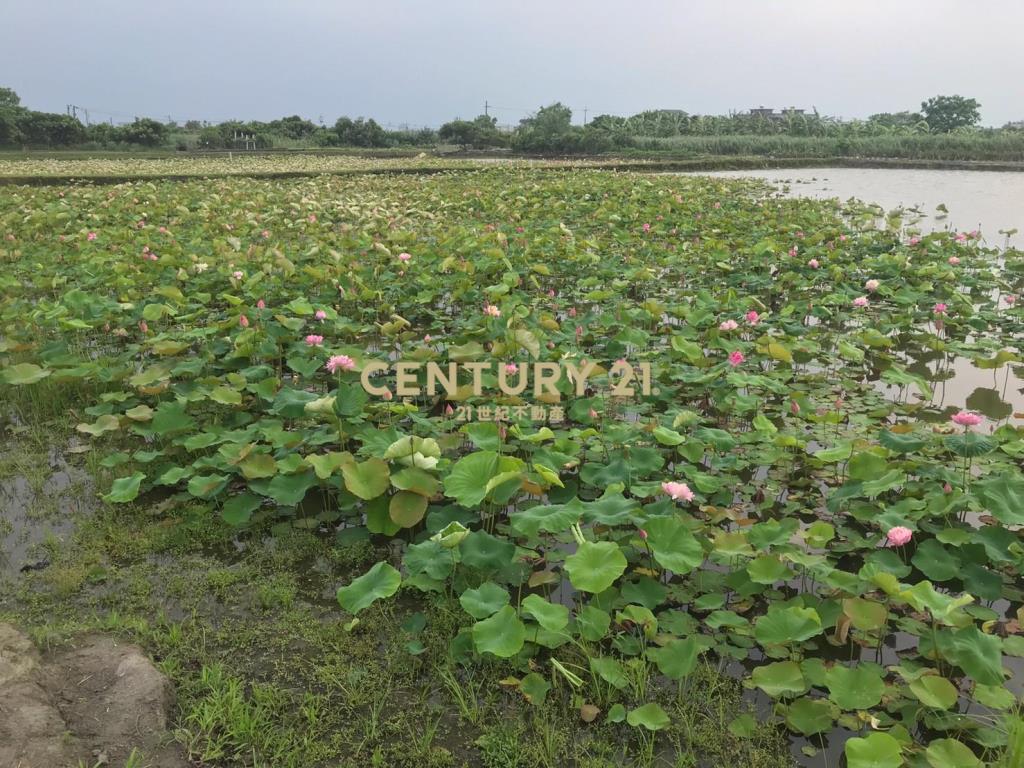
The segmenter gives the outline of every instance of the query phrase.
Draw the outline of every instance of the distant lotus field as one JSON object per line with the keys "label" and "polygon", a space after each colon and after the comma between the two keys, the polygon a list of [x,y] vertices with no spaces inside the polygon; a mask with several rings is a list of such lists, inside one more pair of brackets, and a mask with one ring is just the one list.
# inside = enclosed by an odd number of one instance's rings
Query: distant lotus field
{"label": "distant lotus field", "polygon": [[[858,205],[785,198],[752,181],[502,166],[430,174],[217,179],[4,188],[0,202],[0,398],[24,416],[73,410],[78,437],[100,458],[107,504],[198,503],[237,530],[303,528],[345,542],[367,539],[379,548],[379,563],[338,586],[336,610],[352,632],[371,632],[383,608],[399,601],[450,600],[460,614],[447,651],[455,665],[478,666],[527,707],[558,701],[655,753],[699,668],[740,676],[764,715],[813,751],[839,738],[849,768],[963,768],[997,760],[1017,740],[1024,662],[1024,433],[1021,413],[995,420],[958,402],[941,402],[911,358],[960,360],[1013,387],[1021,355],[1024,256],[994,250],[974,232],[915,233]],[[139,173],[218,174],[227,159],[133,160]],[[274,170],[385,168],[392,161],[308,157],[274,161]],[[106,161],[60,161],[60,175],[106,175]],[[48,161],[0,161],[0,173],[49,174]],[[427,389],[428,362],[457,376],[454,388]],[[550,389],[533,389],[539,363],[560,374]],[[747,715],[730,726],[740,736],[753,725]],[[404,393],[400,392],[400,363],[411,363]],[[508,391],[529,370],[530,387]],[[265,160],[234,160],[257,172]]]}

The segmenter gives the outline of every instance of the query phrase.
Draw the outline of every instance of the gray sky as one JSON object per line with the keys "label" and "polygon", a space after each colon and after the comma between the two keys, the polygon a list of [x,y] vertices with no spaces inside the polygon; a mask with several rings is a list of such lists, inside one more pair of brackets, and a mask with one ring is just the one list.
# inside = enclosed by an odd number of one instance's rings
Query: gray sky
{"label": "gray sky", "polygon": [[224,0],[4,0],[0,24],[0,84],[15,88],[27,107],[62,112],[68,102],[90,108],[92,119],[123,121],[137,115],[183,119],[267,119],[292,114],[332,123],[339,115],[368,116],[389,124],[437,125],[454,117],[472,118],[490,100],[501,123],[514,123],[538,106],[559,100],[573,108],[575,121],[601,113],[630,114],[649,108],[680,108],[692,113],[720,113],[759,105],[813,107],[828,115],[862,118],[873,112],[915,109],[930,95],[958,93],[979,99],[985,125],[1024,119],[1024,64],[1019,37],[1024,28],[1024,3],[1020,0],[483,0],[291,0],[235,2]]}

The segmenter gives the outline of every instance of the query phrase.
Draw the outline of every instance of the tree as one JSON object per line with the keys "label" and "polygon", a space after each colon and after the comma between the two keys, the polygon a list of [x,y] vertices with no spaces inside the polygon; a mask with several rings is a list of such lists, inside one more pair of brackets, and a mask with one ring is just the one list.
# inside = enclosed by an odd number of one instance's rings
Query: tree
{"label": "tree", "polygon": [[482,148],[486,147],[503,146],[506,142],[506,137],[497,128],[497,119],[486,115],[480,115],[472,121],[457,119],[443,125],[438,132],[438,137],[443,140],[459,144],[464,148],[473,147]]}
{"label": "tree", "polygon": [[980,119],[980,103],[973,99],[969,99],[958,95],[952,96],[937,96],[922,102],[921,108],[931,130],[937,132],[947,133],[959,128],[972,126],[978,123]]}
{"label": "tree", "polygon": [[120,128],[120,138],[126,142],[151,147],[158,146],[166,141],[167,133],[167,128],[164,124],[149,118],[137,118],[134,122]]}
{"label": "tree", "polygon": [[86,138],[85,127],[76,119],[68,115],[24,110],[19,116],[17,126],[23,141],[27,144],[34,146],[68,146],[83,142]]}
{"label": "tree", "polygon": [[12,88],[0,87],[0,109],[5,108],[16,108],[20,106],[20,97]]}
{"label": "tree", "polygon": [[340,146],[367,147],[383,147],[388,145],[388,139],[387,132],[372,119],[366,120],[361,117],[355,120],[345,117],[341,117],[335,122],[334,131],[337,135],[337,141]]}

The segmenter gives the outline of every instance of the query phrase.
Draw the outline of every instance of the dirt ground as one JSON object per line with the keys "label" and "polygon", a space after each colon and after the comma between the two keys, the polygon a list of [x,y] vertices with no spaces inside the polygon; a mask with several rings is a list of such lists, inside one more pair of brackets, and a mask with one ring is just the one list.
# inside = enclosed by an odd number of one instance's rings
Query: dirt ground
{"label": "dirt ground", "polygon": [[123,766],[135,750],[139,765],[157,768],[187,768],[185,756],[167,735],[168,715],[175,699],[171,684],[136,647],[102,635],[90,635],[78,639],[71,645],[41,656],[27,636],[8,624],[0,624],[0,768],[57,768],[104,765]]}

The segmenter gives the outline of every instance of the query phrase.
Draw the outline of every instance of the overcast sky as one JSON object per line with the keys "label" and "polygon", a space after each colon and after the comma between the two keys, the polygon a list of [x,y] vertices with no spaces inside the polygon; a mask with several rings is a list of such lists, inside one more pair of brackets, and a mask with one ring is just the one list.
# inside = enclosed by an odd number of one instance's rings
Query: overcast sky
{"label": "overcast sky", "polygon": [[721,113],[760,105],[814,107],[827,116],[864,117],[874,112],[916,109],[928,95],[957,93],[979,99],[985,125],[1024,119],[1023,0],[428,0],[252,0],[243,3],[224,0],[3,0],[0,18],[0,84],[15,88],[29,108],[63,112],[70,102],[90,109],[90,118],[120,122],[137,115],[183,120],[266,119],[292,114],[332,123],[339,115],[370,116],[385,124],[437,125],[456,116],[470,118],[482,112],[486,99],[501,123],[513,124],[536,107],[559,100],[573,108],[575,121],[601,113],[630,114],[649,108],[680,108],[692,113]]}

